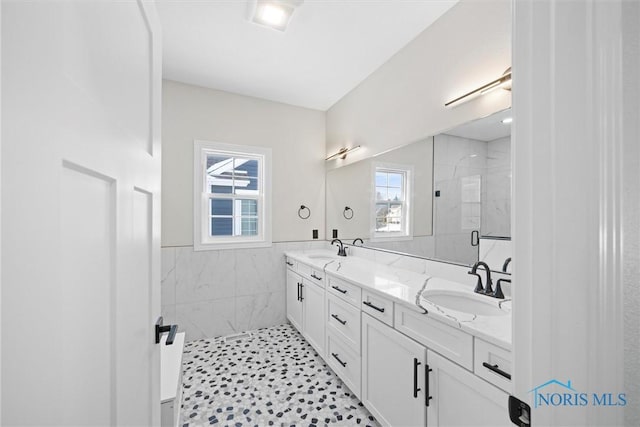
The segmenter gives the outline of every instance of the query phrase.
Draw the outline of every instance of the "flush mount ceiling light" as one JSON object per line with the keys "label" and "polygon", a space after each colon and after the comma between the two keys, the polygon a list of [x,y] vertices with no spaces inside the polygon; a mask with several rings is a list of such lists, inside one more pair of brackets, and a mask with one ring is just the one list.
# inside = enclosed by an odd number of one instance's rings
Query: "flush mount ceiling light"
{"label": "flush mount ceiling light", "polygon": [[348,148],[344,147],[334,154],[326,158],[325,160],[328,161],[336,158],[345,159],[347,155],[348,154],[361,148],[361,147],[362,146],[358,145],[351,148]]}
{"label": "flush mount ceiling light", "polygon": [[446,103],[444,107],[455,106],[461,104],[499,88],[511,91],[511,66],[503,74],[501,77],[478,88]]}
{"label": "flush mount ceiling light", "polygon": [[303,2],[303,0],[254,0],[250,5],[250,20],[254,23],[280,31],[285,31],[293,13]]}

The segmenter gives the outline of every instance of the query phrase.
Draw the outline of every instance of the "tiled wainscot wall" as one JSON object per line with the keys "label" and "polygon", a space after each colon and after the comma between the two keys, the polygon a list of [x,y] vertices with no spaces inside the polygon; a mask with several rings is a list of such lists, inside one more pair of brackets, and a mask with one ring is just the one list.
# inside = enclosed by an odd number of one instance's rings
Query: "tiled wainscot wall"
{"label": "tiled wainscot wall", "polygon": [[328,243],[320,241],[275,243],[270,248],[194,251],[192,246],[162,248],[162,313],[165,324],[179,324],[179,331],[186,331],[186,341],[219,336],[281,324],[286,322],[284,252],[290,250],[304,250],[324,248]]}

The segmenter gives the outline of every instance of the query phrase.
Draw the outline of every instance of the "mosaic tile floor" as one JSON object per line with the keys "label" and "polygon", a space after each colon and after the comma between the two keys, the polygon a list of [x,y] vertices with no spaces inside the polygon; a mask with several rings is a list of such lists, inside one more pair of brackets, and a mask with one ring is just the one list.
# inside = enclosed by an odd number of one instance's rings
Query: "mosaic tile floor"
{"label": "mosaic tile floor", "polygon": [[230,341],[219,338],[198,340],[186,344],[183,362],[183,401],[181,419],[183,427],[208,425],[225,426],[324,426],[328,425],[345,426],[379,426],[374,418],[305,340],[290,323],[278,326],[253,331],[251,337]]}

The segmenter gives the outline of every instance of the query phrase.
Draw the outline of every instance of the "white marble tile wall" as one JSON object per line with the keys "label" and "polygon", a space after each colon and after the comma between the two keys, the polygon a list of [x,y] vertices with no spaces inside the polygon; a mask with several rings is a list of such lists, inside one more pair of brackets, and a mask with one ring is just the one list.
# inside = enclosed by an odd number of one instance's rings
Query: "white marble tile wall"
{"label": "white marble tile wall", "polygon": [[[499,271],[502,270],[503,265],[507,259],[512,257],[512,248],[510,240],[502,240],[481,238],[479,245],[479,260],[483,261],[489,265],[491,269]],[[512,265],[509,263],[506,271],[511,272]]]}
{"label": "white marble tile wall", "polygon": [[166,323],[178,323],[180,331],[185,331],[187,341],[218,336],[281,324],[286,321],[284,252],[288,250],[303,250],[323,248],[328,244],[323,241],[274,243],[271,248],[194,251],[192,247],[172,247],[162,248],[162,276],[161,289],[162,313]]}
{"label": "white marble tile wall", "polygon": [[488,142],[487,145],[488,150],[487,155],[487,168],[484,177],[482,216],[482,235],[505,237],[503,236],[510,236],[511,180],[511,138],[507,137]]}
{"label": "white marble tile wall", "polygon": [[[480,197],[484,189],[484,183],[482,179],[487,169],[488,144],[485,142],[444,134],[434,137],[434,190],[440,191],[440,197],[434,198],[434,258],[449,260],[461,263],[470,264],[477,260],[478,253],[477,248],[470,245],[470,235],[473,230],[479,230],[483,221]],[[479,185],[470,185],[474,183]]]}

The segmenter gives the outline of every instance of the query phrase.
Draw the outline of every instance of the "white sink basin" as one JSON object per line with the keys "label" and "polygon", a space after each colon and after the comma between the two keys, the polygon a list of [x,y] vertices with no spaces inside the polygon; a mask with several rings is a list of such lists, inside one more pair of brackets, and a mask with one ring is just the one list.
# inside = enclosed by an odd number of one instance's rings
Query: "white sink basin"
{"label": "white sink basin", "polygon": [[472,294],[462,292],[442,290],[428,290],[423,293],[423,297],[434,304],[441,307],[461,312],[485,316],[499,316],[509,314],[505,310],[501,309],[498,305],[501,300],[496,299],[488,296]]}

